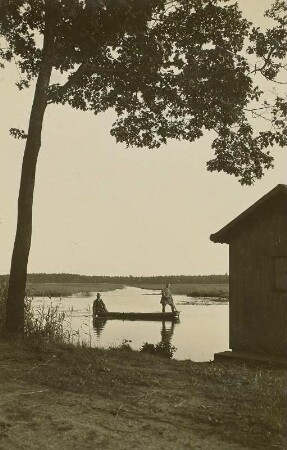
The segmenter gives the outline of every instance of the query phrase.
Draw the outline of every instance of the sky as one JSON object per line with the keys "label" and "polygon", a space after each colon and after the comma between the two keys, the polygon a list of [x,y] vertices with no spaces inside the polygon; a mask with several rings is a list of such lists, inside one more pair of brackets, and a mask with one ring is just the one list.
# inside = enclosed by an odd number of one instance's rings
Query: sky
{"label": "sky", "polygon": [[[241,186],[235,178],[222,173],[211,173],[206,170],[206,162],[212,158],[212,134],[208,133],[201,139],[193,143],[170,141],[167,145],[155,150],[131,148],[116,143],[109,133],[114,117],[113,113],[108,112],[96,117],[91,113],[77,111],[67,107],[51,105],[47,109],[36,177],[33,220],[33,234],[28,269],[30,273],[34,272],[58,273],[62,272],[92,275],[160,275],[183,274],[187,275],[228,273],[228,245],[211,243],[209,237],[279,183],[286,183],[287,154],[285,149],[274,149],[275,167],[252,187]],[[15,65],[11,63],[6,69],[0,71],[0,274],[9,273],[16,226],[18,192],[24,145],[24,141],[14,139],[8,134],[11,127],[26,129],[33,95],[33,89],[19,92],[14,83],[19,77]],[[261,13],[272,4],[271,0],[242,0],[238,2],[247,18],[263,26],[267,24]]]}

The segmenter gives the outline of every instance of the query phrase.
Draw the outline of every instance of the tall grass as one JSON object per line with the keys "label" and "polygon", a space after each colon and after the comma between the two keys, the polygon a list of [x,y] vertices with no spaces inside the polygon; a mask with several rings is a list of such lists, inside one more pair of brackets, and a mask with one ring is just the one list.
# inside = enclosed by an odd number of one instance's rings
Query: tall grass
{"label": "tall grass", "polygon": [[26,297],[24,305],[25,320],[24,329],[24,338],[33,339],[62,342],[68,338],[65,328],[65,319],[66,317],[64,312],[60,312],[58,306],[50,305],[46,308],[44,303],[33,309],[31,298]]}
{"label": "tall grass", "polygon": [[103,292],[110,291],[123,288],[123,285],[119,284],[105,283],[65,283],[61,282],[57,283],[30,283],[28,282],[26,286],[29,296],[40,297],[68,297],[76,295],[77,296],[82,296],[84,297],[93,295],[94,292]]}
{"label": "tall grass", "polygon": [[[24,338],[43,342],[53,341],[58,342],[71,342],[71,330],[67,325],[69,319],[64,312],[59,311],[59,307],[51,305],[45,307],[44,303],[36,307],[32,305],[33,298],[26,296],[24,300]],[[2,335],[4,331],[7,294],[8,289],[6,283],[0,283],[0,331]]]}
{"label": "tall grass", "polygon": [[[74,311],[72,306],[68,311],[64,312],[60,310],[60,305],[53,306],[52,302],[49,306],[43,300],[40,304],[33,306],[32,298],[25,298],[25,324],[24,337],[27,339],[40,342],[41,344],[54,343],[63,343],[72,344],[77,346],[92,347],[92,328],[90,320],[83,320],[79,330],[73,329],[72,324],[73,315]],[[87,311],[87,316],[91,317],[91,310],[89,305],[86,311]]]}
{"label": "tall grass", "polygon": [[[193,297],[214,297],[229,298],[229,284],[210,284],[188,283],[182,283],[180,284],[172,284],[171,287],[172,293],[175,295],[185,295]],[[139,287],[144,289],[157,290],[160,292],[163,286],[159,284],[154,283],[146,284],[142,283],[137,285]]]}

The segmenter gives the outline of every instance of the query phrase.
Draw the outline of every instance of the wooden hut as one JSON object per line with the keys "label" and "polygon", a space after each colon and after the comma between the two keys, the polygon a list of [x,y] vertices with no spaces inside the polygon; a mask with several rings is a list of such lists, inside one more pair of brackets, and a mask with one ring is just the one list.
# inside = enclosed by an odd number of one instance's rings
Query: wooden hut
{"label": "wooden hut", "polygon": [[249,353],[286,358],[287,326],[287,185],[279,184],[236,218],[210,237],[213,242],[229,244],[230,278],[230,292],[229,345],[233,355],[243,353]]}

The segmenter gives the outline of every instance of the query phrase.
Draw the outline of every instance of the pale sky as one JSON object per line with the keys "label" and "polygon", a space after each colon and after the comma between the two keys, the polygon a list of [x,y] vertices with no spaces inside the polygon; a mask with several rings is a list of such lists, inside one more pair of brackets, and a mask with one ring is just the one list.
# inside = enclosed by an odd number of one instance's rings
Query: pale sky
{"label": "pale sky", "polygon": [[[113,117],[113,113],[106,113],[96,117],[91,113],[76,111],[69,107],[49,106],[45,117],[43,139],[38,163],[35,191],[32,242],[28,272],[65,272],[92,275],[128,275],[211,274],[228,272],[228,245],[213,244],[209,239],[210,234],[215,232],[279,183],[286,183],[287,154],[285,149],[274,149],[275,169],[268,171],[265,176],[251,187],[242,187],[235,178],[222,173],[209,173],[206,169],[206,162],[212,157],[211,144],[211,134],[193,143],[173,141],[157,150],[139,149],[126,149],[124,145],[116,144],[109,132]],[[9,136],[9,128],[16,127],[26,129],[34,89],[19,92],[14,83],[19,77],[14,64],[10,64],[9,68],[0,71],[0,273],[9,273],[16,224],[17,201],[24,142],[16,140]],[[273,3],[269,0],[241,0],[239,3],[247,18],[265,25],[267,20],[262,19],[262,12]]]}

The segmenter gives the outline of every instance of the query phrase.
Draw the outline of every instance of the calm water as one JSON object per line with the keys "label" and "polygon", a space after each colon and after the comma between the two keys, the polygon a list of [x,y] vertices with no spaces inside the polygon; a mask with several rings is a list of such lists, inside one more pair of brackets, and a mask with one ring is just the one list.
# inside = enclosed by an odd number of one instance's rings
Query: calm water
{"label": "calm water", "polygon": [[[120,345],[123,340],[129,340],[132,348],[137,349],[145,342],[156,344],[162,340],[168,340],[178,349],[174,355],[175,359],[190,359],[196,361],[207,361],[213,359],[213,354],[218,351],[228,350],[228,305],[187,305],[182,303],[191,299],[181,295],[175,295],[174,299],[177,309],[181,311],[180,323],[163,322],[133,321],[109,320],[98,324],[94,328],[91,312],[92,305],[95,295],[91,297],[70,297],[61,299],[55,298],[51,299],[34,299],[35,307],[44,301],[46,305],[59,305],[60,311],[65,311],[70,318],[67,322],[67,326],[74,331],[74,342],[85,341],[94,346],[107,348],[114,345]],[[161,311],[160,298],[157,291],[144,290],[138,288],[126,287],[126,288],[103,293],[102,297],[109,311],[117,311],[128,312],[133,311],[152,312]],[[170,310],[167,306],[166,311]]]}

